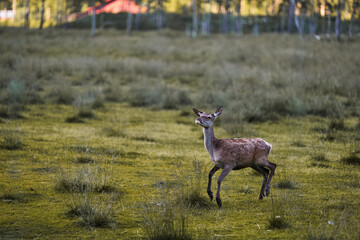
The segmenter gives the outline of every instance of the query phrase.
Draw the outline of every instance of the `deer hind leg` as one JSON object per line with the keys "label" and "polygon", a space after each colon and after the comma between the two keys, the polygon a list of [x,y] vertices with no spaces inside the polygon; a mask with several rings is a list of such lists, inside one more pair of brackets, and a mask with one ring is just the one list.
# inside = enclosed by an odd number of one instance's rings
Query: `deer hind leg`
{"label": "deer hind leg", "polygon": [[262,175],[263,173],[263,182],[260,193],[259,198],[259,200],[264,199],[262,198],[266,195],[265,194],[264,192],[267,185],[268,178],[269,172],[269,170],[268,169],[258,165],[254,165],[256,166],[251,167],[255,170],[261,173]]}
{"label": "deer hind leg", "polygon": [[267,167],[269,168],[271,172],[270,173],[269,177],[267,181],[266,188],[266,195],[267,197],[270,193],[270,183],[272,178],[275,174],[275,170],[277,166],[276,164],[269,161],[267,161],[268,163]]}
{"label": "deer hind leg", "polygon": [[213,192],[211,190],[211,185],[212,177],[215,173],[215,172],[219,170],[219,167],[215,166],[210,170],[209,174],[208,185],[207,192],[211,201],[213,200]]}

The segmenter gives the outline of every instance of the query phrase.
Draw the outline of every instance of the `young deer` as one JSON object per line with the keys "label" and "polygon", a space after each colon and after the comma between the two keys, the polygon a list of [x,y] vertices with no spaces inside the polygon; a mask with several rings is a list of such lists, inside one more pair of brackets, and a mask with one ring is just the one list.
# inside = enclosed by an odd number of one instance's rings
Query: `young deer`
{"label": "young deer", "polygon": [[224,139],[217,139],[214,135],[213,124],[215,120],[222,112],[223,107],[219,107],[214,114],[206,113],[194,108],[192,109],[198,117],[195,122],[203,127],[204,141],[205,147],[209,154],[211,161],[216,165],[209,171],[209,176],[207,192],[211,200],[213,200],[213,193],[211,190],[211,183],[212,177],[217,170],[224,169],[217,180],[218,186],[216,196],[216,200],[220,209],[222,205],[220,197],[220,187],[223,180],[231,170],[238,170],[243,168],[250,167],[259,172],[263,175],[263,182],[259,197],[260,201],[265,195],[264,191],[266,190],[266,196],[268,196],[270,192],[270,183],[276,168],[276,164],[270,162],[267,158],[272,148],[271,144],[259,138],[246,138]]}

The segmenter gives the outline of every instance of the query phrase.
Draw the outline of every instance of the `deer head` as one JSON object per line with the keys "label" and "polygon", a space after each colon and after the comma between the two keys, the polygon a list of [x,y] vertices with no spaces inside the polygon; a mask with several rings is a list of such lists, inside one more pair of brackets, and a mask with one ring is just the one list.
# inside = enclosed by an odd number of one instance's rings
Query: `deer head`
{"label": "deer head", "polygon": [[195,108],[193,108],[194,113],[198,116],[200,117],[195,120],[195,123],[200,125],[205,128],[211,128],[215,120],[222,112],[223,107],[221,105],[213,114],[209,113],[203,112]]}

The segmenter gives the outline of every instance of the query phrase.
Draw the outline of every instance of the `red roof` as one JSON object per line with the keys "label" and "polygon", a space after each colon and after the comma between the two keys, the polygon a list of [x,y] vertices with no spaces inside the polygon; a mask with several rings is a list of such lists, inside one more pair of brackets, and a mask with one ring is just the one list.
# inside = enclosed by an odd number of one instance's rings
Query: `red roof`
{"label": "red roof", "polygon": [[[99,4],[95,6],[96,12],[96,14],[103,13],[101,12],[112,13],[129,12],[133,13],[144,12],[146,11],[146,7],[144,7],[136,5],[135,1],[131,0],[108,0],[103,4]],[[88,14],[92,13],[94,7],[90,7],[83,13],[88,13]]]}

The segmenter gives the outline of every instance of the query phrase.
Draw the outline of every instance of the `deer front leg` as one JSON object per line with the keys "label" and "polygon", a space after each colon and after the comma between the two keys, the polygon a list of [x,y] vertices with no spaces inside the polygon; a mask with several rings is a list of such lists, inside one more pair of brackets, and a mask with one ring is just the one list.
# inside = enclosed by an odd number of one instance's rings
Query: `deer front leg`
{"label": "deer front leg", "polygon": [[232,169],[234,167],[226,166],[225,166],[223,171],[220,175],[217,182],[218,184],[217,192],[216,196],[216,200],[219,208],[223,207],[222,206],[222,202],[220,197],[220,193],[221,183],[223,180]]}
{"label": "deer front leg", "polygon": [[211,185],[212,177],[215,173],[215,172],[219,170],[220,169],[216,166],[215,166],[210,170],[209,175],[208,185],[207,192],[209,196],[211,201],[213,200],[213,192],[211,190]]}

